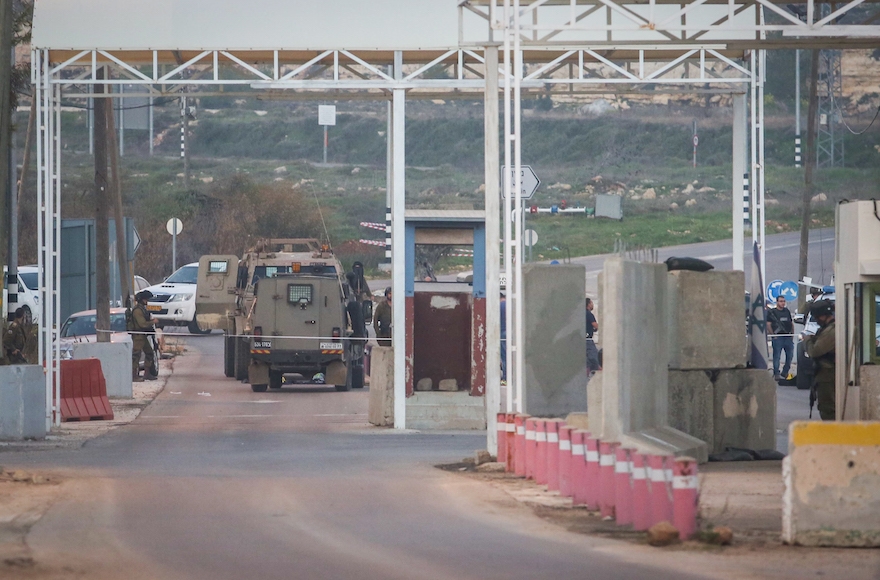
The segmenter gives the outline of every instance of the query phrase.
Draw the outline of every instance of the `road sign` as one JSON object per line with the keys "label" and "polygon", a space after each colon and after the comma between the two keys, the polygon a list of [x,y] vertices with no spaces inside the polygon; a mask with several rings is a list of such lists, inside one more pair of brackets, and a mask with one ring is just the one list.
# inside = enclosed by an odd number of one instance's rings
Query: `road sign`
{"label": "road sign", "polygon": [[[540,184],[540,180],[530,166],[524,164],[521,169],[520,197],[523,199],[531,199]],[[515,187],[515,175],[513,175],[513,167],[509,168],[506,166],[502,166],[502,176],[504,176],[506,171],[510,171],[511,175],[511,188]],[[501,188],[502,196],[505,197],[504,184],[502,180]]]}
{"label": "road sign", "polygon": [[318,110],[318,117],[319,125],[324,126],[336,126],[336,109],[335,105],[319,105]]}
{"label": "road sign", "polygon": [[694,147],[697,147],[699,142],[699,139],[697,134],[693,135],[693,143]]}
{"label": "road sign", "polygon": [[141,243],[141,239],[138,232],[132,223],[131,228],[131,238],[129,248],[129,260],[133,260],[136,253]]}
{"label": "road sign", "polygon": [[532,247],[537,244],[538,239],[538,235],[536,231],[532,229],[526,229],[524,233],[524,243],[523,241],[525,247]]}
{"label": "road sign", "polygon": [[[183,229],[183,225],[182,221],[178,218],[170,218],[166,224],[166,229],[169,234],[173,235],[181,233]],[[175,230],[175,222],[176,224],[176,233]]]}
{"label": "road sign", "polygon": [[798,287],[796,282],[792,281],[786,281],[779,287],[778,295],[785,297],[786,301],[791,302],[798,298]]}
{"label": "road sign", "polygon": [[772,302],[775,302],[776,298],[780,295],[780,290],[785,281],[779,280],[774,280],[768,284],[767,291],[767,299]]}

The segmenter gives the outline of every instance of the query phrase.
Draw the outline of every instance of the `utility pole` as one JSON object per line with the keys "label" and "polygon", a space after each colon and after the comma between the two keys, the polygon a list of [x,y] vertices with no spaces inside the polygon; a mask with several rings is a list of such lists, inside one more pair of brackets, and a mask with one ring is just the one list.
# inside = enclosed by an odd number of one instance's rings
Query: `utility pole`
{"label": "utility pole", "polygon": [[800,51],[798,48],[795,52],[796,63],[795,70],[796,83],[795,90],[795,115],[796,119],[795,154],[795,166],[800,168],[802,163],[801,146],[801,139],[800,86]]}
{"label": "utility pole", "polygon": [[807,275],[809,231],[811,216],[811,198],[813,194],[813,172],[817,162],[816,142],[817,138],[818,92],[818,74],[820,53],[818,49],[812,49],[811,54],[811,60],[806,151],[804,167],[805,171],[805,180],[802,204],[802,219],[800,237],[799,266],[798,275],[800,280]]}
{"label": "utility pole", "polygon": [[[100,95],[106,91],[102,84],[95,84],[94,91],[99,94],[94,98],[94,133],[95,137],[94,150],[94,169],[96,256],[96,329],[110,329],[109,264],[109,246],[108,209],[111,203],[107,175],[108,157],[107,114],[108,105],[107,98]],[[110,332],[97,332],[97,342],[110,342]],[[105,71],[103,66],[96,71],[96,77],[99,81],[104,79]]]}
{"label": "utility pole", "polygon": [[[127,250],[125,225],[123,215],[119,158],[120,154],[115,142],[114,119],[111,108],[107,107],[107,133],[110,138],[108,149],[110,153],[110,163],[112,178],[111,185],[113,194],[107,197],[112,198],[114,213],[117,261],[120,284],[120,292],[122,296],[122,302],[124,306],[131,295],[130,286],[131,278],[128,272]],[[120,106],[120,115],[122,109]]]}
{"label": "utility pole", "polygon": [[[10,184],[11,168],[9,164],[11,160],[12,136],[11,130],[12,64],[10,57],[13,46],[12,40],[13,32],[13,1],[1,1],[0,6],[0,189],[3,193],[0,200],[0,238],[4,241],[8,239],[11,218],[8,201],[13,191],[6,191]],[[2,338],[0,338],[0,347],[2,347]]]}

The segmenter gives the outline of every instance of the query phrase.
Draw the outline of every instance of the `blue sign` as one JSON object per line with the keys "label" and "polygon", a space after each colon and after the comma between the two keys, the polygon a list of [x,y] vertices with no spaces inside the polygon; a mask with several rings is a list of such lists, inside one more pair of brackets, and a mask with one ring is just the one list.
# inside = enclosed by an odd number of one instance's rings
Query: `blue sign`
{"label": "blue sign", "polygon": [[783,296],[786,300],[788,302],[796,300],[798,296],[798,288],[796,282],[790,281],[774,280],[768,285],[767,292],[767,298],[769,302],[774,303],[778,296]]}
{"label": "blue sign", "polygon": [[770,282],[767,288],[767,300],[771,302],[775,302],[778,295],[780,295],[780,290],[784,283],[782,280],[775,280]]}
{"label": "blue sign", "polygon": [[778,295],[784,296],[787,302],[792,302],[798,299],[798,287],[796,282],[792,281],[785,281],[780,287],[778,291]]}

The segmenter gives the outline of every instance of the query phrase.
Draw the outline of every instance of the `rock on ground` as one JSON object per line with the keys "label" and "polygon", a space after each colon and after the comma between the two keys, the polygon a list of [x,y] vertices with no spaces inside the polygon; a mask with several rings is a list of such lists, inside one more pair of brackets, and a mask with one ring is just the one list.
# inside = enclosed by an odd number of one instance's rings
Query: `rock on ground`
{"label": "rock on ground", "polygon": [[647,533],[648,539],[648,543],[653,546],[666,546],[679,541],[679,530],[668,521],[663,521],[656,524],[649,529]]}

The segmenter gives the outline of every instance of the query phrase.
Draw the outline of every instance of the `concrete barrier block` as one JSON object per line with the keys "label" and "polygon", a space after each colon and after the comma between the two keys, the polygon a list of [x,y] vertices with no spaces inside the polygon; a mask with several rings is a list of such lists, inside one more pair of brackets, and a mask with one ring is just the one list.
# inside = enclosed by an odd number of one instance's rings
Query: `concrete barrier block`
{"label": "concrete barrier block", "polygon": [[691,371],[669,370],[669,401],[668,410],[669,426],[688,434],[707,443],[710,449],[713,445],[714,435],[714,387],[708,374],[703,370]]}
{"label": "concrete barrier block", "polygon": [[430,392],[416,392],[406,399],[406,428],[421,430],[486,430],[486,416],[485,397],[472,397],[468,391],[432,391]]}
{"label": "concrete barrier block", "polygon": [[783,498],[783,539],[786,543],[814,546],[879,547],[880,543],[880,422],[801,422],[793,422],[789,429],[789,455],[783,462],[784,493]]}
{"label": "concrete barrier block", "polygon": [[715,381],[714,404],[714,442],[710,442],[713,452],[723,451],[725,447],[735,447],[751,449],[773,449],[776,445],[776,384],[769,372],[759,369],[720,370]]}
{"label": "concrete barrier block", "polygon": [[669,318],[668,330],[669,368],[683,370],[744,368],[746,364],[747,347],[745,331],[744,290],[745,284],[744,273],[740,271],[712,271],[706,272],[684,271],[673,271],[667,273],[667,295]]}
{"label": "concrete barrier block", "polygon": [[860,419],[871,421],[875,421],[880,420],[880,366],[874,365],[864,365],[860,367]]}
{"label": "concrete barrier block", "polygon": [[78,360],[82,359],[95,358],[100,361],[106,384],[108,397],[123,398],[132,398],[132,343],[128,341],[101,343],[89,342],[75,343],[73,350],[73,359]]}
{"label": "concrete barrier block", "polygon": [[12,365],[8,366],[0,366],[0,440],[43,439],[46,435],[46,386],[42,367],[35,365]]}
{"label": "concrete barrier block", "polygon": [[393,349],[389,347],[373,347],[371,354],[371,369],[369,393],[369,400],[368,419],[371,424],[378,426],[393,426],[394,420]]}
{"label": "concrete barrier block", "polygon": [[560,265],[528,264],[523,267],[523,287],[525,309],[524,334],[525,390],[523,399],[523,411],[532,415],[558,417],[575,411],[585,412],[587,408],[586,343],[584,289],[585,267],[580,265]]}

